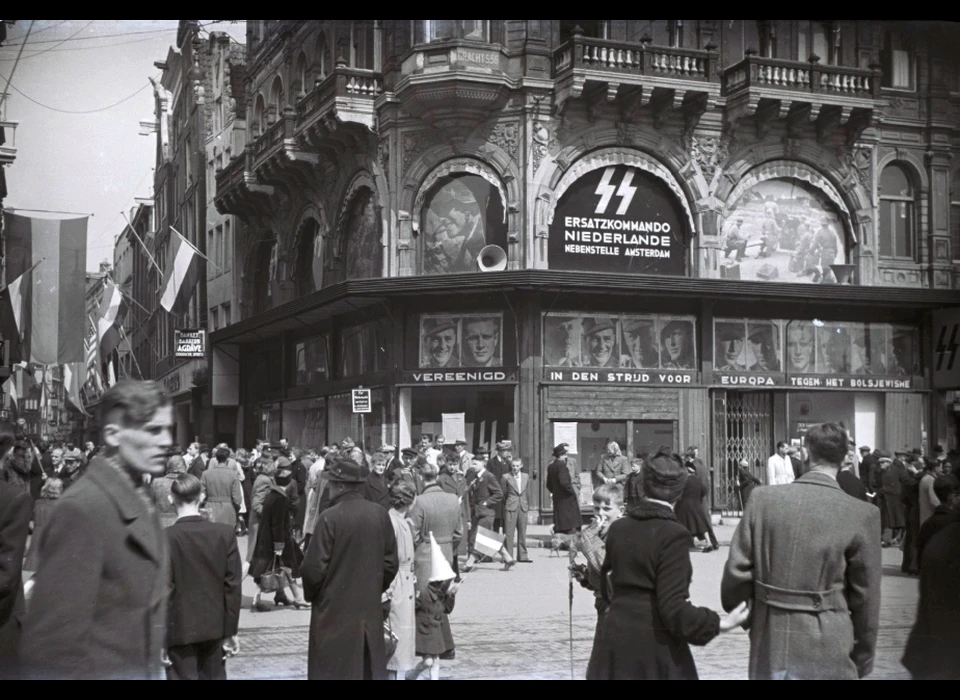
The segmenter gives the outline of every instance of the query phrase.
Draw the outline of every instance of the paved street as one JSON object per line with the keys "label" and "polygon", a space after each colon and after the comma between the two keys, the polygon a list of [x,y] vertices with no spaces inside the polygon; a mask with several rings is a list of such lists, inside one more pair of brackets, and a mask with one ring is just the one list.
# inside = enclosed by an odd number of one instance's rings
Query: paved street
{"label": "paved street", "polygon": [[[485,563],[464,579],[451,620],[456,646],[456,660],[441,662],[442,679],[567,679],[571,677],[570,620],[568,613],[568,581],[566,552],[560,559],[546,548],[530,548],[531,564],[519,564],[510,572],[499,572],[499,565]],[[228,672],[231,679],[305,679],[309,612],[284,608],[264,613],[250,613],[249,606],[256,588],[250,579],[244,581],[244,610],[241,614],[241,654],[229,662]],[[900,550],[885,549],[881,625],[877,663],[871,679],[909,679],[899,660],[914,617],[917,598],[917,579],[899,574]],[[710,645],[693,651],[702,679],[746,679],[749,643],[746,633],[740,630],[716,638]],[[582,679],[590,651],[596,617],[591,594],[575,584],[573,610],[573,677]],[[719,583],[728,548],[724,545],[720,551],[707,554],[692,553],[694,572],[691,600],[720,610]],[[715,530],[722,544],[728,543],[734,530],[729,520]],[[547,533],[546,527],[530,527],[532,535]]]}

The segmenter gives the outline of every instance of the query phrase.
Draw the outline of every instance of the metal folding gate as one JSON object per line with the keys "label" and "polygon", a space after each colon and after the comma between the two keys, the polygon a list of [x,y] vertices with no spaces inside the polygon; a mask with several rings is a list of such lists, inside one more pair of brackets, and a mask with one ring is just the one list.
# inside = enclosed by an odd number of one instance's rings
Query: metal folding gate
{"label": "metal folding gate", "polygon": [[773,407],[772,394],[765,392],[718,391],[713,396],[714,507],[721,509],[722,515],[740,515],[742,510],[738,481],[738,469],[740,460],[747,460],[751,472],[761,480],[765,481],[765,465],[770,453],[773,429]]}

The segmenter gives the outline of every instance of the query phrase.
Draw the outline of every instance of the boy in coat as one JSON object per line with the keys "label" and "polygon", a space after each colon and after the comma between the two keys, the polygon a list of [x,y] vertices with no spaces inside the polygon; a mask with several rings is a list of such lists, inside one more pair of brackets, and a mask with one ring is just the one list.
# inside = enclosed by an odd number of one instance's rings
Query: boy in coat
{"label": "boy in coat", "polygon": [[171,591],[168,604],[167,636],[168,680],[227,680],[224,652],[232,657],[240,650],[237,635],[241,602],[242,565],[233,528],[228,525],[206,521],[200,514],[202,483],[190,474],[180,474],[175,479],[168,497],[177,509],[178,521],[165,531],[170,549],[171,573]]}
{"label": "boy in coat", "polygon": [[721,584],[721,602],[727,612],[746,601],[751,604],[749,678],[754,679],[861,679],[872,671],[876,648],[880,608],[881,552],[879,537],[879,511],[868,503],[849,498],[836,483],[836,475],[848,451],[847,433],[837,424],[829,423],[813,427],[805,436],[810,470],[795,482],[775,488],[759,488],[752,495],[732,541]]}
{"label": "boy in coat", "polygon": [[109,389],[99,405],[105,451],[93,460],[85,475],[59,499],[54,515],[40,534],[39,566],[32,600],[23,629],[22,659],[29,677],[65,679],[163,679],[162,650],[165,642],[168,559],[166,540],[150,496],[143,486],[143,474],[163,475],[172,443],[173,411],[161,384],[151,381],[122,380]]}

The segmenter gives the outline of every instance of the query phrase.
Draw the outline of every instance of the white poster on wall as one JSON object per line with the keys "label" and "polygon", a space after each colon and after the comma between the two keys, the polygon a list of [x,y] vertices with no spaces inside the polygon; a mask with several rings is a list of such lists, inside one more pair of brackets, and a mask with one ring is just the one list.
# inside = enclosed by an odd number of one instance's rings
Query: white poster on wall
{"label": "white poster on wall", "polygon": [[554,446],[566,443],[570,454],[577,454],[577,422],[554,422]]}
{"label": "white poster on wall", "polygon": [[452,444],[457,440],[466,440],[465,429],[465,413],[444,413],[442,416],[442,433],[445,440],[445,444]]}

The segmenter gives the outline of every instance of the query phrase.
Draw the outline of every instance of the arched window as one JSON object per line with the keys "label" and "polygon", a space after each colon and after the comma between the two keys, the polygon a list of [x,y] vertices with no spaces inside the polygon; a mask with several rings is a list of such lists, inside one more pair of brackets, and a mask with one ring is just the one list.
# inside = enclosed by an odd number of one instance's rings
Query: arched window
{"label": "arched window", "polygon": [[484,247],[493,244],[507,249],[504,205],[499,190],[484,177],[466,173],[458,173],[443,177],[435,184],[425,199],[421,217],[421,267],[423,274],[446,274],[478,271],[477,256]]}
{"label": "arched window", "polygon": [[311,87],[308,78],[307,61],[305,53],[301,52],[297,59],[295,76],[297,83],[295,87],[297,91],[297,97],[300,98],[304,97]]}
{"label": "arched window", "polygon": [[315,80],[322,80],[326,78],[329,72],[330,64],[329,49],[326,38],[325,33],[320,32],[317,38],[314,56],[314,64]]}
{"label": "arched window", "polygon": [[323,262],[323,250],[324,240],[319,223],[314,218],[309,218],[301,224],[297,254],[296,273],[297,296],[303,296],[322,288]]}
{"label": "arched window", "polygon": [[365,187],[358,190],[349,206],[344,232],[345,246],[343,265],[346,279],[359,279],[380,277],[382,273],[381,231],[380,218],[373,191]]}
{"label": "arched window", "polygon": [[960,260],[960,171],[954,174],[951,186],[951,201],[950,205],[951,221],[951,232],[952,258],[955,260]]}
{"label": "arched window", "polygon": [[281,79],[278,75],[273,81],[270,92],[270,98],[268,108],[269,120],[271,124],[282,114],[285,103],[283,84]]}
{"label": "arched window", "polygon": [[914,259],[916,254],[915,211],[915,192],[907,171],[899,164],[890,164],[882,171],[880,186],[880,229],[879,252],[881,257],[908,259]]}
{"label": "arched window", "polygon": [[254,120],[255,136],[262,134],[266,126],[265,115],[265,102],[262,94],[258,94],[256,100],[254,115]]}

